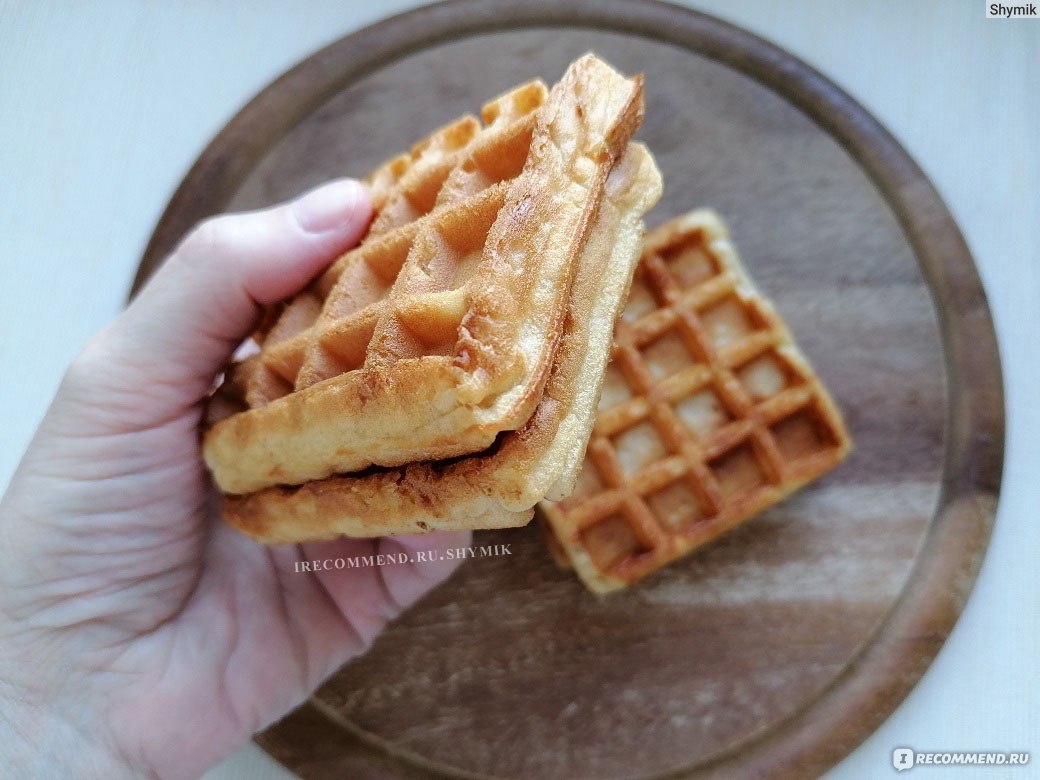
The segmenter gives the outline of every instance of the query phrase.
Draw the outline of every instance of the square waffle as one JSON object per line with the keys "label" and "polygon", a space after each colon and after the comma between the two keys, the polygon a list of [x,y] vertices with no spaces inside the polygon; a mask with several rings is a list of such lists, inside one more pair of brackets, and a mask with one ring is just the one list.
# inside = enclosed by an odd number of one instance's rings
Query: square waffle
{"label": "square waffle", "polygon": [[851,443],[836,407],[771,304],[758,293],[740,263],[724,225],[713,211],[699,210],[665,223],[648,234],[629,299],[615,330],[612,360],[608,367],[585,463],[572,494],[560,502],[545,501],[539,506],[550,529],[554,556],[572,566],[591,590],[603,594],[628,585],[706,543],[839,464]]}
{"label": "square waffle", "polygon": [[483,107],[482,119],[463,117],[379,168],[370,177],[377,213],[364,239],[272,318],[258,336],[261,351],[231,368],[212,405],[202,453],[223,493],[242,495],[278,485],[298,485],[337,474],[459,456],[488,448],[501,432],[524,425],[542,396],[561,333],[575,267],[603,195],[605,181],[642,118],[642,81],[623,77],[591,54],[574,62],[551,92],[537,80],[516,88]]}
{"label": "square waffle", "polygon": [[454,528],[483,528],[520,526],[531,520],[534,505],[546,495],[561,496],[569,493],[581,463],[595,416],[598,391],[609,355],[612,333],[642,247],[642,214],[656,202],[661,192],[661,177],[649,153],[641,144],[630,144],[624,157],[611,172],[585,248],[579,258],[559,349],[543,394],[532,416],[520,430],[502,433],[492,447],[481,453],[444,462],[421,462],[359,474],[334,476],[295,487],[271,487],[245,496],[225,498],[224,517],[232,525],[261,541],[279,543],[339,535],[364,536]]}

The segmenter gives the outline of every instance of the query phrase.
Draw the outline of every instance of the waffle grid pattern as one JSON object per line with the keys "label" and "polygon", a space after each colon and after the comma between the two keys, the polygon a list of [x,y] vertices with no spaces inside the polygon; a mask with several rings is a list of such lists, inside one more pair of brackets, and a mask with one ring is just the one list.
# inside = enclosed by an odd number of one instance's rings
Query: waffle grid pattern
{"label": "waffle grid pattern", "polygon": [[649,236],[626,309],[616,327],[614,348],[585,465],[573,494],[562,502],[542,505],[558,541],[581,575],[595,590],[606,591],[630,583],[712,539],[835,465],[845,454],[849,442],[839,415],[776,312],[752,287],[732,249],[724,226],[712,212],[700,211],[663,226]]}
{"label": "waffle grid pattern", "polygon": [[[313,285],[283,308],[259,336],[264,351],[237,365],[235,379],[247,407],[255,408],[316,383],[375,362],[387,362],[426,355],[450,355],[469,299],[467,286],[476,269],[488,233],[505,201],[510,182],[520,174],[528,154],[538,109],[548,96],[544,82],[530,81],[482,107],[484,124],[469,115],[433,133],[410,151],[383,164],[368,179],[377,213],[363,243],[339,259]],[[389,306],[394,316],[385,316]]]}

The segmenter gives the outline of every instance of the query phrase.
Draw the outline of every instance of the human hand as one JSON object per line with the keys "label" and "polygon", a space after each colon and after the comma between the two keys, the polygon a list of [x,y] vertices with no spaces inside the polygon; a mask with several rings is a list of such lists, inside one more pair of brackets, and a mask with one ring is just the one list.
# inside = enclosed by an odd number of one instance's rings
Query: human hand
{"label": "human hand", "polygon": [[272,210],[208,219],[186,238],[122,315],[92,339],[69,369],[0,506],[0,765],[20,776],[124,776],[195,777],[299,703],[346,660],[362,652],[387,623],[454,570],[451,561],[297,573],[296,561],[449,548],[469,544],[468,532],[264,547],[231,529],[214,516],[212,488],[200,460],[198,426],[213,378],[254,325],[261,307],[295,293],[362,235],[372,212],[367,193],[357,182],[341,179]]}

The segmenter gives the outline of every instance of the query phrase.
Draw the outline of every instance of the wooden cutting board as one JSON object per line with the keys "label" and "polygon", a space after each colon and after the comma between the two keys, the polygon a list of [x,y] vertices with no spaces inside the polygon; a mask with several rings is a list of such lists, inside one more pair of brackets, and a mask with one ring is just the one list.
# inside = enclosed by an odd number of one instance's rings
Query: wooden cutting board
{"label": "wooden cutting board", "polygon": [[860,743],[900,702],[934,657],[958,616],[977,571],[993,522],[1004,450],[1001,375],[991,319],[972,260],[949,213],[926,178],[882,127],[825,78],[763,40],[700,14],[652,2],[497,3],[492,0],[460,0],[407,14],[351,35],[313,56],[267,88],[213,141],[176,194],[154,235],[138,279],[142,281],[191,224],[213,212],[267,205],[339,174],[361,175],[423,134],[534,75],[553,83],[572,59],[591,49],[625,72],[646,73],[646,120],[640,136],[656,155],[667,186],[650,224],[699,206],[714,206],[728,222],[750,272],[780,310],[845,413],[856,450],[838,470],[714,544],[626,592],[600,599],[554,565],[537,528],[480,533],[477,544],[508,543],[513,555],[473,560],[384,633],[366,656],[342,668],[308,703],[257,738],[265,749],[304,778],[556,778],[816,776]]}

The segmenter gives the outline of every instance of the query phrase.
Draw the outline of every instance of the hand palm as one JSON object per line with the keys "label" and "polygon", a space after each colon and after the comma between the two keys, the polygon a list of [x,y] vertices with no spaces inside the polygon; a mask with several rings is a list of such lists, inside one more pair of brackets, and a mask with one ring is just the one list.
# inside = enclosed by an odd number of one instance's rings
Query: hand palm
{"label": "hand palm", "polygon": [[[336,541],[267,548],[232,530],[216,519],[209,480],[200,462],[197,433],[202,398],[216,362],[199,360],[193,376],[177,370],[177,361],[155,362],[151,350],[126,348],[127,335],[114,326],[94,340],[69,373],[5,499],[5,522],[10,528],[1,612],[23,629],[7,643],[14,661],[26,663],[26,654],[46,653],[62,664],[35,670],[33,678],[18,681],[110,725],[110,739],[130,764],[174,768],[177,775],[195,776],[257,731],[300,702],[337,667],[367,646],[383,626],[452,570],[448,562],[296,572],[296,562],[467,544],[467,534]],[[225,354],[241,333],[244,318],[227,317],[235,327],[221,325],[208,348],[214,358]],[[331,240],[341,248],[358,233],[357,218]],[[275,284],[271,293],[248,292],[250,298],[278,298],[292,291]],[[247,217],[270,221],[277,211]],[[308,254],[332,256],[320,245]],[[189,243],[182,253],[203,251]],[[201,249],[213,249],[212,235]],[[134,320],[133,306],[123,319]]]}

